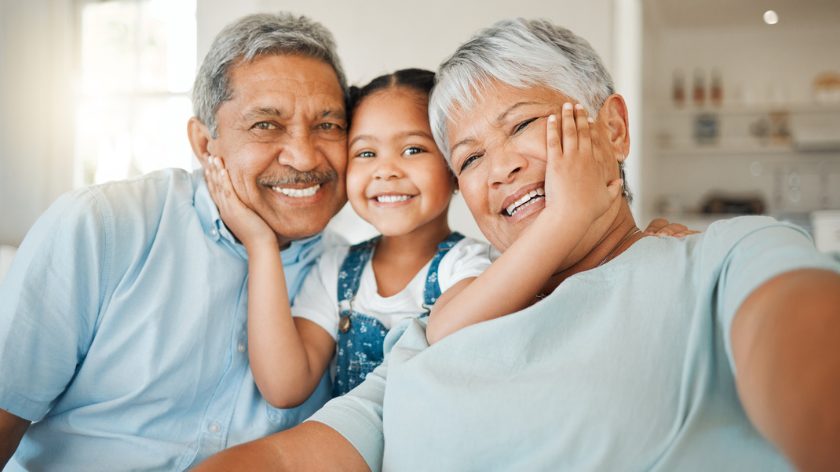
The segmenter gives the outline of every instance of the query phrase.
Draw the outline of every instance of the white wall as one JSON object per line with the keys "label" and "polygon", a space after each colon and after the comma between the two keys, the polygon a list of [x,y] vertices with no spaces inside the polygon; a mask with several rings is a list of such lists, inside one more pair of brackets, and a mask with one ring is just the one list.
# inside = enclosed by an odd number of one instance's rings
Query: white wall
{"label": "white wall", "polygon": [[10,0],[0,0],[0,244],[17,245],[36,218],[58,195],[71,188],[73,163],[72,84],[65,80],[53,80],[69,76],[72,69],[74,49],[72,30],[75,19],[71,5],[73,0],[32,0],[25,2]]}

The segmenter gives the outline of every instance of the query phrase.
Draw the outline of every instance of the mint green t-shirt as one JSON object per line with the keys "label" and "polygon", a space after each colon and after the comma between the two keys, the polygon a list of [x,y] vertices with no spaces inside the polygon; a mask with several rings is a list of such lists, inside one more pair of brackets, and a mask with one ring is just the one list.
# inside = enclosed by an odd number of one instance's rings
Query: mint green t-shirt
{"label": "mint green t-shirt", "polygon": [[805,231],[767,217],[745,217],[713,223],[706,232],[683,239],[646,237],[606,265],[570,277],[545,299],[525,310],[463,329],[429,348],[425,340],[423,323],[414,321],[389,335],[393,346],[385,364],[348,395],[333,400],[311,418],[335,428],[357,448],[373,470],[756,470],[788,470],[792,466],[755,429],[745,415],[735,388],[729,337],[732,319],[743,300],[756,288],[777,274],[803,268],[820,268],[840,272],[837,262],[816,251]]}

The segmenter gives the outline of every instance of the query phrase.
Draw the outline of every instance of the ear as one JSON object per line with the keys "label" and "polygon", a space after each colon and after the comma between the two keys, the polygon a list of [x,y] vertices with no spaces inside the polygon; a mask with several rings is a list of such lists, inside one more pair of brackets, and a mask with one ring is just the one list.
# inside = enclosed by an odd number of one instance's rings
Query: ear
{"label": "ear", "polygon": [[613,94],[608,97],[599,111],[598,116],[598,121],[602,122],[606,127],[607,131],[607,140],[616,153],[616,159],[620,162],[624,161],[629,153],[630,147],[629,124],[626,104],[622,96],[618,94]]}
{"label": "ear", "polygon": [[189,119],[187,132],[191,147],[195,155],[202,167],[206,169],[209,164],[207,159],[211,154],[209,148],[213,140],[212,136],[209,130],[197,117],[194,116]]}

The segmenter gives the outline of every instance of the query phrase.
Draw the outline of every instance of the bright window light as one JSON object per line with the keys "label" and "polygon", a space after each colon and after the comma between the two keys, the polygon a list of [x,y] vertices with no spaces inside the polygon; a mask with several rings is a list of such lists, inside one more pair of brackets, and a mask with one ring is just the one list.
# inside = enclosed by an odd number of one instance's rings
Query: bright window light
{"label": "bright window light", "polygon": [[186,122],[192,114],[190,92],[196,66],[196,0],[114,0],[106,2],[85,3],[82,7],[81,38],[81,78],[76,122],[75,183],[79,186],[127,178],[165,167],[192,168],[193,160],[186,134]]}

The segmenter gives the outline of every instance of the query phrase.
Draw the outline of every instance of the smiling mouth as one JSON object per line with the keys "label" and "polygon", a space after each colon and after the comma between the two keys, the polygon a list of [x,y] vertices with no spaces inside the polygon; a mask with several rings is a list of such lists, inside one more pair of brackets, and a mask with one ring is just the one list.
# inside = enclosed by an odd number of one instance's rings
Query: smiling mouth
{"label": "smiling mouth", "polygon": [[379,195],[373,198],[376,202],[381,203],[396,203],[405,201],[409,200],[414,197],[410,195],[400,194],[397,195],[393,194],[389,194],[387,195]]}
{"label": "smiling mouth", "polygon": [[545,200],[545,192],[543,188],[538,188],[529,192],[521,197],[502,211],[502,214],[506,216],[512,216],[520,210],[529,206],[540,200]]}
{"label": "smiling mouth", "polygon": [[320,188],[322,186],[320,184],[316,184],[309,187],[301,188],[293,188],[277,186],[272,186],[271,188],[273,191],[292,198],[305,198],[314,196]]}

